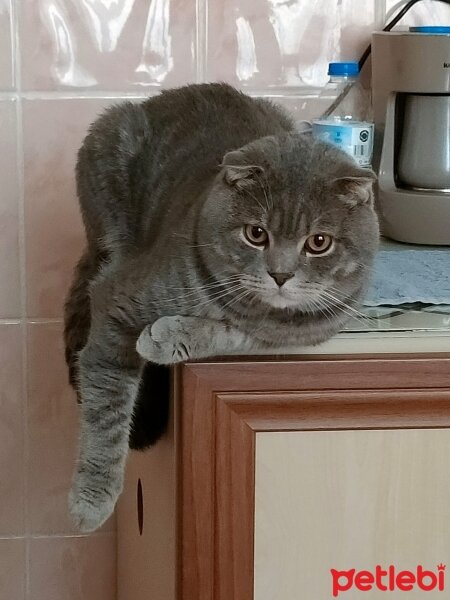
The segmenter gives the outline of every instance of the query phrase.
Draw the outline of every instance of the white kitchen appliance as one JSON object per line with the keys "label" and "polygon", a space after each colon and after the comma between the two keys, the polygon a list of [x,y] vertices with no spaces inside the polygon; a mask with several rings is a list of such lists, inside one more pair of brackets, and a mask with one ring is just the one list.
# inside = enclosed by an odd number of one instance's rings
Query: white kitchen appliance
{"label": "white kitchen appliance", "polygon": [[373,34],[372,51],[372,78],[375,132],[375,144],[374,165],[379,172],[378,193],[378,206],[380,213],[383,234],[396,240],[412,243],[436,245],[450,245],[450,27],[416,27],[407,32],[378,32]]}

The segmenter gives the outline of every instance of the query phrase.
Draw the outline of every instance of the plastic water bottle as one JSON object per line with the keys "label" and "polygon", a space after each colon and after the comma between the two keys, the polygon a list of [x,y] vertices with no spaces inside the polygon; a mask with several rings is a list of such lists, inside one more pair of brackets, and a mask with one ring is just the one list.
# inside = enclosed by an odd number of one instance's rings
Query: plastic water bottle
{"label": "plastic water bottle", "polygon": [[359,67],[357,62],[337,62],[329,64],[328,72],[330,79],[320,96],[321,101],[328,100],[329,107],[322,117],[313,121],[312,130],[314,137],[336,145],[353,157],[360,166],[370,167],[373,153],[374,127],[371,117],[371,110],[370,97],[367,91],[363,89],[358,80],[359,74]]}

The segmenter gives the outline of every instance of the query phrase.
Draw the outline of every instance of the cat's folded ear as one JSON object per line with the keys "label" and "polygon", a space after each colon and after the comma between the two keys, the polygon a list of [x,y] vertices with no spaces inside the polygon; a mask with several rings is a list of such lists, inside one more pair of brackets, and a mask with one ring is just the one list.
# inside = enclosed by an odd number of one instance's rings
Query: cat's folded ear
{"label": "cat's folded ear", "polygon": [[242,150],[237,150],[227,153],[224,157],[221,165],[224,181],[229,185],[234,187],[238,190],[246,189],[254,184],[257,176],[262,174],[265,170],[262,166],[254,164],[248,164],[248,158]]}
{"label": "cat's folded ear", "polygon": [[343,201],[352,206],[360,204],[364,204],[372,206],[374,201],[373,189],[373,185],[376,179],[375,173],[371,170],[361,168],[350,174],[343,175],[332,180],[331,184],[333,190]]}

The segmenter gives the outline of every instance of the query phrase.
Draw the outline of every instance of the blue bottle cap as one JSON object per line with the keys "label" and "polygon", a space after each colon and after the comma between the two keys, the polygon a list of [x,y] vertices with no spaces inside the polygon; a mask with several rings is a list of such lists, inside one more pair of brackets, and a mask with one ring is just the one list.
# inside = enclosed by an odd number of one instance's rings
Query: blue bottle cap
{"label": "blue bottle cap", "polygon": [[333,76],[355,76],[359,75],[359,66],[358,62],[334,62],[329,64],[328,75]]}
{"label": "blue bottle cap", "polygon": [[441,35],[450,34],[450,26],[413,26],[409,28],[410,32],[430,34]]}

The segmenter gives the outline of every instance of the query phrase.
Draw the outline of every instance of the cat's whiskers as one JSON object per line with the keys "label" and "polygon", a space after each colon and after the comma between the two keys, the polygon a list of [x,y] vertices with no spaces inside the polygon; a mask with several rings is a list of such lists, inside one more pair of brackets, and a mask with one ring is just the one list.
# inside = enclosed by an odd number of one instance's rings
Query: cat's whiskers
{"label": "cat's whiskers", "polygon": [[263,206],[258,199],[253,193],[252,194],[248,188],[246,191],[245,189],[245,193],[252,197],[255,201],[260,207],[263,212],[265,212],[265,210]]}
{"label": "cat's whiskers", "polygon": [[236,294],[240,293],[244,289],[248,289],[243,286],[239,285],[231,289],[220,292],[215,292],[214,295],[195,305],[195,310],[202,309],[202,310],[209,306],[219,302],[223,298],[227,297],[231,294]]}
{"label": "cat's whiskers", "polygon": [[[204,302],[197,305],[196,308],[201,308],[203,309],[208,306],[219,301],[223,297],[231,293],[235,294],[235,297],[230,299],[231,300],[224,305],[220,308],[223,309],[231,304],[240,300],[247,295],[254,294],[254,291],[250,288],[248,284],[252,277],[246,276],[242,276],[241,281],[242,286],[235,286],[231,289],[225,291],[221,297],[221,295],[217,295]],[[243,290],[242,294],[239,293]],[[251,300],[254,301],[255,297]]]}
{"label": "cat's whiskers", "polygon": [[[236,283],[229,287],[225,289],[216,289],[211,291],[203,301],[196,302],[195,306],[198,307],[208,303],[216,301],[223,295],[227,295],[235,292],[239,290],[243,287],[241,283],[236,282]],[[187,298],[181,297],[179,302],[186,302],[192,305],[193,299],[191,298]]]}
{"label": "cat's whiskers", "polygon": [[239,301],[241,301],[247,296],[253,293],[252,292],[251,290],[245,289],[242,293],[238,294],[235,298],[233,298],[228,302],[220,308],[224,309],[231,306]]}
{"label": "cat's whiskers", "polygon": [[[206,277],[202,278],[203,283],[193,286],[180,286],[160,285],[152,286],[154,287],[164,289],[175,289],[179,290],[192,289],[196,289],[201,286],[205,286],[218,283],[223,282],[236,277],[241,277],[241,274],[237,273],[232,274],[228,276],[228,270],[225,271],[215,272]],[[223,277],[223,280],[218,278]]]}
{"label": "cat's whiskers", "polygon": [[[339,307],[332,303],[331,299],[324,297],[319,298],[309,298],[314,308],[313,314],[317,313],[322,314],[327,320],[331,322],[340,316],[336,309]],[[345,312],[342,309],[341,312]]]}
{"label": "cat's whiskers", "polygon": [[327,299],[331,302],[336,306],[334,307],[346,312],[347,315],[360,321],[364,323],[365,317],[362,315],[350,305],[342,300],[338,298],[329,292],[324,291],[322,294],[322,300]]}
{"label": "cat's whiskers", "polygon": [[355,320],[367,329],[374,329],[372,323],[366,317],[361,318],[360,313],[347,304],[341,300],[328,293],[323,292],[325,296],[324,300],[328,300],[328,302],[334,302],[335,304],[333,308],[337,309],[345,314],[350,318]]}
{"label": "cat's whiskers", "polygon": [[248,280],[247,283],[248,287],[252,289],[253,291],[258,292],[266,292],[270,291],[270,288],[266,285],[262,283],[257,280]]}
{"label": "cat's whiskers", "polygon": [[333,323],[339,315],[333,309],[333,307],[329,306],[324,307],[319,304],[317,304],[317,311],[321,314],[331,323]]}
{"label": "cat's whiskers", "polygon": [[[258,181],[260,184],[266,200],[267,210],[269,213],[272,208],[273,210],[273,200],[270,188],[270,186],[267,187],[268,190],[271,197],[271,202],[269,202],[269,199],[266,192],[266,188],[264,184],[259,176],[257,176]],[[267,180],[266,178],[266,183],[268,183]]]}
{"label": "cat's whiskers", "polygon": [[[319,295],[322,303],[325,302],[329,305],[331,304],[333,308],[338,309],[350,318],[355,320],[367,329],[375,329],[372,325],[372,319],[368,317],[350,305],[338,296],[343,294],[333,286],[329,286],[326,288],[320,284],[308,284],[305,289],[317,292]],[[330,290],[334,292],[333,294]]]}
{"label": "cat's whiskers", "polygon": [[[192,302],[194,296],[203,294],[202,292],[207,293],[208,297],[204,301],[197,304],[195,308],[202,308],[219,300],[223,296],[240,291],[240,288],[248,290],[249,288],[248,284],[251,280],[250,276],[234,275],[221,281],[217,281],[211,284],[195,287],[191,292],[165,300],[166,302],[170,302],[178,300],[181,301]],[[184,290],[188,288],[180,288]],[[227,289],[221,289],[225,287]]]}
{"label": "cat's whiskers", "polygon": [[240,274],[236,274],[228,276],[223,279],[217,279],[217,273],[205,279],[206,282],[213,280],[211,283],[201,283],[197,285],[193,286],[179,286],[157,285],[153,285],[152,287],[163,289],[186,290],[195,290],[213,285],[224,283],[231,280],[235,278],[240,278],[241,276]]}
{"label": "cat's whiskers", "polygon": [[316,312],[318,305],[317,303],[317,299],[313,297],[303,296],[302,299],[302,303],[301,310],[310,314],[314,314]]}
{"label": "cat's whiskers", "polygon": [[262,330],[265,325],[267,321],[267,318],[271,309],[270,305],[267,305],[267,307],[262,319],[261,320],[260,325],[256,331],[255,330],[254,335],[258,333]]}
{"label": "cat's whiskers", "polygon": [[257,298],[255,294],[253,294],[253,295],[250,299],[248,303],[246,308],[249,309],[250,309]]}
{"label": "cat's whiskers", "polygon": [[[372,317],[366,315],[360,311],[353,307],[349,306],[357,315],[364,319],[366,319],[370,321],[377,320]],[[331,286],[329,289],[330,290],[335,294],[336,294],[338,298],[340,293],[337,289]]]}
{"label": "cat's whiskers", "polygon": [[[186,290],[187,292],[175,297],[166,300],[169,301],[188,298],[197,294],[199,294],[203,291],[207,292],[222,287],[232,285],[238,282],[241,276],[237,275],[224,280],[215,282],[210,284],[204,285],[200,285],[192,287],[173,287],[168,289],[181,290]],[[153,287],[165,290],[169,288],[166,286],[153,286]]]}
{"label": "cat's whiskers", "polygon": [[316,298],[309,298],[312,305],[312,314],[317,314],[317,312],[322,315],[331,323],[337,316],[330,306],[326,305],[326,306],[321,305]]}

